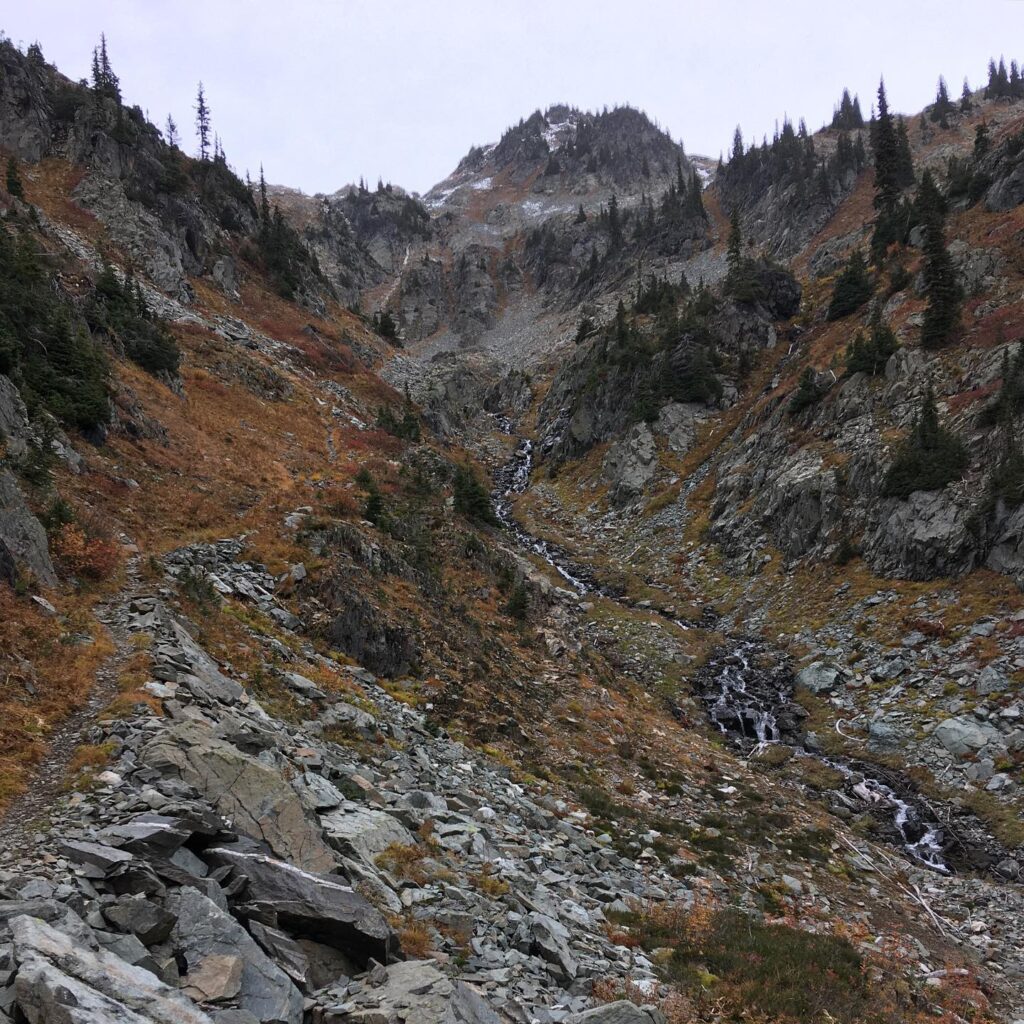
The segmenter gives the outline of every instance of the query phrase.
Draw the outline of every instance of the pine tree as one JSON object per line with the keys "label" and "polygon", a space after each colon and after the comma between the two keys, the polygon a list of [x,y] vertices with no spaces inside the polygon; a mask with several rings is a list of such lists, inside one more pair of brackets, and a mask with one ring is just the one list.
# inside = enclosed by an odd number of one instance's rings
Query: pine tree
{"label": "pine tree", "polygon": [[610,200],[608,210],[608,226],[611,250],[615,250],[621,248],[623,241],[622,227],[616,195],[613,193]]}
{"label": "pine tree", "polygon": [[267,192],[267,187],[262,162],[260,166],[259,191],[259,198],[260,220],[265,230],[270,222],[270,210]]}
{"label": "pine tree", "polygon": [[575,224],[581,224],[586,222],[587,216],[582,203],[579,204],[579,205],[577,214],[574,221]]}
{"label": "pine tree", "polygon": [[744,143],[741,129],[738,124],[735,130],[730,162],[734,162],[741,163],[744,156]]}
{"label": "pine tree", "polygon": [[966,114],[970,113],[973,107],[972,95],[968,80],[965,76],[963,83],[963,87],[960,102],[960,112]]}
{"label": "pine tree", "polygon": [[944,77],[939,77],[936,99],[930,114],[931,121],[939,123],[941,128],[948,128],[948,117],[955,109],[949,97],[946,83]]}
{"label": "pine tree", "polygon": [[901,185],[899,143],[895,123],[889,111],[883,80],[878,88],[878,112],[872,131],[872,145],[874,152],[875,174],[875,192],[874,203],[876,210],[889,212],[896,206],[901,192]]}
{"label": "pine tree", "polygon": [[211,124],[209,107],[206,102],[203,85],[200,80],[198,87],[195,110],[196,114],[196,126],[199,143],[199,159],[205,162],[209,155]]}
{"label": "pine tree", "polygon": [[983,120],[976,126],[973,153],[974,159],[979,160],[989,152],[990,145],[989,130],[986,122]]}
{"label": "pine tree", "polygon": [[730,220],[730,229],[727,241],[727,258],[730,276],[738,271],[742,255],[742,234],[738,208],[734,208]]}
{"label": "pine tree", "polygon": [[101,44],[93,50],[91,70],[92,80],[92,87],[96,95],[113,99],[120,105],[121,97],[118,76],[113,72],[108,53],[105,34],[101,34]]}
{"label": "pine tree", "polygon": [[703,220],[707,220],[707,215],[703,201],[703,186],[698,172],[694,169],[691,174],[690,185],[686,193],[685,206],[687,212],[694,217],[698,217]]}
{"label": "pine tree", "polygon": [[180,140],[177,126],[172,115],[168,113],[165,125],[165,138],[168,146],[172,148],[178,147]]}
{"label": "pine tree", "polygon": [[863,257],[860,251],[856,249],[852,252],[846,267],[836,281],[826,318],[830,321],[843,317],[857,310],[870,298],[872,291],[872,283]]}
{"label": "pine tree", "polygon": [[923,347],[934,350],[946,343],[959,324],[962,294],[952,262],[946,247],[944,232],[945,203],[930,174],[925,173],[915,204],[924,225],[924,260],[923,273],[928,304],[925,311],[921,337]]}
{"label": "pine tree", "polygon": [[846,374],[850,375],[860,372],[875,376],[884,371],[888,359],[899,347],[895,335],[882,318],[880,306],[876,305],[871,317],[867,339],[860,330],[846,350]]}
{"label": "pine tree", "polygon": [[968,465],[968,453],[961,440],[940,423],[933,390],[928,386],[910,434],[900,447],[884,481],[883,494],[887,496],[905,498],[916,491],[932,491],[941,489],[954,480],[961,478]]}
{"label": "pine tree", "polygon": [[795,415],[815,404],[822,398],[826,390],[817,383],[817,375],[813,367],[807,366],[803,370],[799,379],[798,387],[790,401],[788,411],[790,415]]}
{"label": "pine tree", "polygon": [[24,199],[24,190],[15,158],[12,156],[8,158],[6,169],[6,189],[9,195],[18,199]]}

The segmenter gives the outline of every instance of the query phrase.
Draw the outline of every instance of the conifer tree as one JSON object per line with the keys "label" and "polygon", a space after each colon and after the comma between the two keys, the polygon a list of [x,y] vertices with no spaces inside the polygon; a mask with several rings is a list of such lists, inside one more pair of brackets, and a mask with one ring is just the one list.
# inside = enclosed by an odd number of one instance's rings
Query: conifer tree
{"label": "conifer tree", "polygon": [[847,315],[857,310],[870,298],[872,291],[872,283],[863,257],[860,251],[856,249],[852,252],[846,267],[837,279],[827,313],[827,319],[831,321]]}
{"label": "conifer tree", "polygon": [[989,130],[986,122],[983,120],[976,126],[973,151],[973,155],[975,160],[982,158],[989,151],[990,145]]}
{"label": "conifer tree", "polygon": [[209,158],[210,136],[211,128],[209,107],[206,102],[203,84],[199,81],[195,110],[196,114],[196,126],[199,143],[199,159],[205,161]]}
{"label": "conifer tree", "polygon": [[899,145],[895,123],[889,110],[883,81],[879,84],[878,95],[878,112],[872,128],[872,145],[874,152],[875,174],[875,192],[874,203],[876,210],[889,212],[894,208],[900,196],[901,188]]}
{"label": "conifer tree", "polygon": [[914,183],[915,177],[913,161],[909,138],[905,121],[901,116],[897,121],[897,151],[898,155],[897,164],[898,179],[901,187],[908,187]]}
{"label": "conifer tree", "polygon": [[923,347],[933,349],[940,347],[947,342],[959,323],[962,294],[952,262],[946,247],[944,231],[945,203],[930,174],[925,173],[915,204],[920,213],[924,227],[924,260],[923,273],[928,304],[925,311],[921,338]]}
{"label": "conifer tree", "polygon": [[608,224],[610,243],[611,249],[616,250],[622,247],[623,241],[623,236],[618,204],[616,195],[613,193],[610,200],[608,210]]}
{"label": "conifer tree", "polygon": [[730,220],[730,229],[727,241],[727,258],[730,275],[734,275],[739,267],[742,254],[742,235],[738,208],[734,208]]}
{"label": "conifer tree", "polygon": [[260,204],[260,220],[265,230],[270,222],[270,209],[268,199],[266,182],[262,162],[260,168],[259,190]]}
{"label": "conifer tree", "polygon": [[121,97],[118,77],[112,70],[108,54],[105,34],[101,34],[100,46],[94,49],[92,60],[92,87],[96,95],[113,99],[120,105]]}
{"label": "conifer tree", "polygon": [[963,87],[960,102],[960,111],[965,114],[970,113],[973,107],[972,95],[968,80],[965,76],[963,83]]}
{"label": "conifer tree", "polygon": [[968,465],[968,453],[961,440],[940,423],[933,390],[929,385],[924,395],[920,408],[910,434],[900,447],[884,481],[883,492],[886,496],[905,498],[915,491],[932,491],[941,489],[954,480],[961,478]]}
{"label": "conifer tree", "polygon": [[172,115],[168,113],[165,125],[165,136],[168,146],[174,148],[178,147],[180,140],[177,126]]}
{"label": "conifer tree", "polygon": [[24,190],[15,159],[12,155],[7,161],[5,182],[7,191],[10,196],[24,200]]}
{"label": "conifer tree", "polygon": [[931,121],[938,123],[943,128],[948,128],[948,116],[954,112],[954,107],[949,97],[946,83],[944,77],[939,77],[936,99],[930,114]]}

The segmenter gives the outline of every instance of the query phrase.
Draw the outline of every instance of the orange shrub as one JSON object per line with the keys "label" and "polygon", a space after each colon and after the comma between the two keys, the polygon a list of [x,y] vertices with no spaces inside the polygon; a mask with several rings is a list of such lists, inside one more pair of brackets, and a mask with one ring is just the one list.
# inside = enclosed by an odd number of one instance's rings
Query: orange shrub
{"label": "orange shrub", "polygon": [[71,523],[63,526],[54,543],[54,552],[67,569],[75,575],[97,581],[109,578],[116,570],[120,562],[121,553],[118,545],[109,539],[97,536],[90,537],[79,525]]}

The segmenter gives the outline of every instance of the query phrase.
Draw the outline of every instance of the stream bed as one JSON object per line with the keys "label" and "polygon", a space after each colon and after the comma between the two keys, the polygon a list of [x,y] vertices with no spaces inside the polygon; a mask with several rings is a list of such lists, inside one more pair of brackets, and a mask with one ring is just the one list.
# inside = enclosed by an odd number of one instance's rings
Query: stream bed
{"label": "stream bed", "polygon": [[[952,807],[939,808],[924,799],[906,774],[859,760],[822,753],[804,730],[805,710],[793,698],[794,676],[785,656],[752,638],[735,637],[713,655],[695,679],[697,694],[705,705],[710,723],[747,756],[773,745],[787,745],[795,757],[816,759],[842,777],[843,784],[825,794],[836,811],[844,808],[851,816],[868,811],[878,824],[878,832],[914,862],[933,871],[947,875],[964,869],[988,872],[1010,855],[974,816]],[[514,497],[527,489],[533,467],[533,443],[520,438],[511,459],[497,472],[493,501],[498,520],[522,548],[543,558],[579,596],[599,595],[633,608],[623,595],[599,583],[592,570],[572,559],[559,545],[530,534],[513,516]],[[512,434],[511,422],[499,416],[498,423],[506,433]],[[665,616],[684,630],[694,624]]]}

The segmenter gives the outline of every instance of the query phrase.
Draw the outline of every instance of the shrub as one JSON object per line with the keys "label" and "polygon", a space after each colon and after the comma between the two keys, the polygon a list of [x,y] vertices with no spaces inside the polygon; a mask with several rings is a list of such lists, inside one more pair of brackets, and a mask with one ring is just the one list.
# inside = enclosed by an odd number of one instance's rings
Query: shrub
{"label": "shrub", "polygon": [[120,548],[115,542],[100,536],[89,536],[81,526],[69,522],[61,528],[55,539],[54,550],[57,556],[70,572],[77,576],[96,581],[107,579],[116,571],[120,561]]}
{"label": "shrub", "polygon": [[519,582],[513,590],[507,602],[505,610],[508,615],[517,620],[521,621],[525,621],[528,616],[529,608],[529,594],[525,583]]}
{"label": "shrub", "polygon": [[832,1019],[849,1024],[862,1019],[873,1007],[871,994],[858,950],[846,939],[803,931],[783,924],[763,924],[739,911],[731,909],[690,916],[687,927],[666,938],[670,944],[678,943],[667,968],[669,977],[683,987],[701,989],[709,973],[724,984],[714,987],[738,1014],[805,1021]]}
{"label": "shrub", "polygon": [[920,412],[908,437],[900,447],[887,473],[883,487],[883,495],[904,498],[916,491],[932,491],[941,489],[954,480],[961,478],[968,465],[968,452],[962,441],[953,433],[939,423],[933,390],[929,387],[922,401]]}

